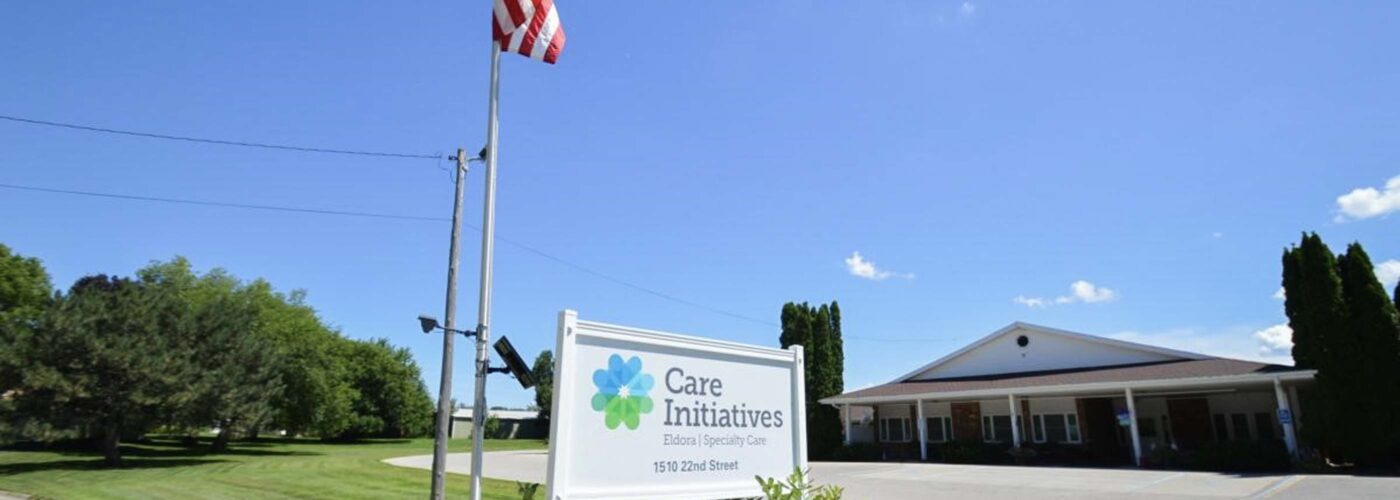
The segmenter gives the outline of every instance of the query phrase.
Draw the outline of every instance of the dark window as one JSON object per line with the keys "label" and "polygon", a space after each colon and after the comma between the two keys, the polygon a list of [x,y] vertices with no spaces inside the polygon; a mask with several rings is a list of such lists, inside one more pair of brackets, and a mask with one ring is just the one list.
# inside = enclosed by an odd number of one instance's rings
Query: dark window
{"label": "dark window", "polygon": [[1213,419],[1214,429],[1217,442],[1225,442],[1230,440],[1230,436],[1225,414],[1214,414]]}
{"label": "dark window", "polygon": [[1043,414],[1045,431],[1045,439],[1052,443],[1060,443],[1067,440],[1067,434],[1065,420],[1065,415],[1059,414]]}
{"label": "dark window", "polygon": [[1033,425],[1033,440],[1038,443],[1045,442],[1045,438],[1043,420],[1044,415],[1034,415],[1032,423]]}
{"label": "dark window", "polygon": [[983,427],[984,441],[991,442],[1000,442],[1010,440],[1012,435],[1011,426],[1011,419],[1009,415],[997,415],[995,416],[983,416]]}
{"label": "dark window", "polygon": [[948,423],[950,419],[947,417],[928,417],[925,422],[928,442],[946,442],[949,438],[949,427]]}
{"label": "dark window", "polygon": [[1244,414],[1231,414],[1232,434],[1233,439],[1238,440],[1250,440],[1250,435],[1248,421],[1248,415]]}
{"label": "dark window", "polygon": [[1078,443],[1081,441],[1079,426],[1076,414],[1066,414],[1068,429],[1068,438],[1069,442]]}
{"label": "dark window", "polygon": [[881,431],[882,441],[893,442],[901,442],[908,441],[908,423],[910,421],[906,418],[887,418],[881,420]]}
{"label": "dark window", "polygon": [[1273,418],[1270,414],[1261,412],[1254,415],[1255,419],[1255,426],[1257,435],[1257,439],[1261,441],[1272,440],[1276,438],[1274,431]]}

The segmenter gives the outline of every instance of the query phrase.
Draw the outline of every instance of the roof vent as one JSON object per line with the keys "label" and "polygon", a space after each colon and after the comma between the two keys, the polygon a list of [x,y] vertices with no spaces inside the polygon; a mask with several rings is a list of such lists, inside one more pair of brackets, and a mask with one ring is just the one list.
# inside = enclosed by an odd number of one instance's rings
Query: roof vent
{"label": "roof vent", "polygon": [[1016,340],[1017,345],[1023,348],[1029,344],[1029,338],[1025,335],[1019,335]]}

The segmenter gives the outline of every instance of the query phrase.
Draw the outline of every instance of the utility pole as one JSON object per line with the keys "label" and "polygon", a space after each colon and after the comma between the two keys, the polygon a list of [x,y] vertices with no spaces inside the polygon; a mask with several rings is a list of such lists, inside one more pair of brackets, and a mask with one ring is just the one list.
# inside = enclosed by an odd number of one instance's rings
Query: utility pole
{"label": "utility pole", "polygon": [[[445,327],[443,331],[443,353],[436,423],[431,485],[431,500],[442,500],[444,496],[445,472],[451,415],[453,411],[451,404],[451,384],[452,380],[454,336],[458,334],[455,327],[456,291],[460,233],[465,181],[468,168],[468,162],[464,150],[459,148],[456,155],[455,194],[450,241],[448,274],[445,311]],[[481,420],[477,413],[473,415],[474,423]]]}
{"label": "utility pole", "polygon": [[473,417],[473,441],[471,472],[471,500],[481,500],[481,491],[484,427],[487,411],[485,391],[489,365],[487,346],[490,335],[489,326],[490,322],[494,228],[494,201],[496,186],[498,123],[497,117],[499,88],[500,58],[500,42],[494,40],[491,51],[490,94],[488,109],[487,141],[485,154],[486,176],[483,214],[480,283],[480,295],[478,309],[478,323],[476,333],[476,357],[475,390]]}

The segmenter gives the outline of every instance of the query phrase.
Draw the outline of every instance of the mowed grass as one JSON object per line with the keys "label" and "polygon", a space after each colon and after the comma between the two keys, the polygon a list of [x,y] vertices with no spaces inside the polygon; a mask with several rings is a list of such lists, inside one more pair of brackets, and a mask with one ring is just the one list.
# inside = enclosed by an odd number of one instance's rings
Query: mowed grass
{"label": "mowed grass", "polygon": [[[115,469],[103,468],[100,453],[88,451],[0,451],[0,490],[54,499],[317,498],[353,499],[358,498],[427,498],[430,486],[430,471],[391,466],[380,461],[387,458],[432,453],[432,439],[394,440],[371,440],[354,443],[324,443],[313,440],[266,440],[250,443],[233,443],[228,453],[209,453],[207,440],[189,448],[176,441],[157,439],[150,443],[123,446],[126,467]],[[495,499],[519,499],[515,482],[485,478],[483,497]],[[487,440],[484,447],[487,451],[544,448],[546,443],[536,440]],[[448,473],[447,494],[458,498],[468,495],[468,476]],[[470,440],[452,440],[449,452],[470,452]]]}

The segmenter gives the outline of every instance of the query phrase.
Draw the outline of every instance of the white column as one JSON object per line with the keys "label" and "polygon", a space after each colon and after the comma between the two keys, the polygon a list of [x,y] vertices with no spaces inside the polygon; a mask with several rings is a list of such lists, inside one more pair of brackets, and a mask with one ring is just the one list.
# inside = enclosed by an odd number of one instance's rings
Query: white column
{"label": "white column", "polygon": [[1290,408],[1292,409],[1295,432],[1299,430],[1303,427],[1303,418],[1301,401],[1298,394],[1297,385],[1291,385],[1288,387],[1288,391],[1290,398]]}
{"label": "white column", "polygon": [[851,434],[852,430],[851,415],[851,411],[850,404],[843,405],[844,417],[844,443],[849,446],[852,442],[852,438]]}
{"label": "white column", "polygon": [[1133,448],[1133,461],[1134,465],[1141,466],[1141,461],[1142,453],[1137,416],[1135,408],[1134,397],[1130,387],[1125,390],[1125,397],[1130,420],[1130,431]]}
{"label": "white column", "polygon": [[923,400],[916,400],[916,407],[917,425],[920,447],[920,456],[921,460],[927,460],[927,452],[926,448],[927,444],[927,432],[926,425],[923,413]]}
{"label": "white column", "polygon": [[1018,449],[1021,445],[1021,439],[1019,426],[1017,424],[1018,410],[1015,395],[1008,395],[1008,399],[1010,406],[1010,415],[1013,443],[1013,447]]}
{"label": "white column", "polygon": [[1289,413],[1289,421],[1284,423],[1280,417],[1280,424],[1283,430],[1285,444],[1290,455],[1296,457],[1297,453],[1296,439],[1292,422],[1293,420],[1288,399],[1285,393],[1280,380],[1277,378],[1274,379],[1274,388],[1278,405],[1278,410],[1279,416],[1285,413]]}

